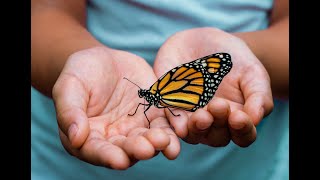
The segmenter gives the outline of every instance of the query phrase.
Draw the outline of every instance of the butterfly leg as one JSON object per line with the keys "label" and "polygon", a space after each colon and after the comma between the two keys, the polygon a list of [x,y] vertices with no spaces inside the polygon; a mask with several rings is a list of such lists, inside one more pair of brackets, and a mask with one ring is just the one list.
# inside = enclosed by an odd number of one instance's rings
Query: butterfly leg
{"label": "butterfly leg", "polygon": [[177,115],[172,112],[168,107],[160,106],[157,105],[158,108],[166,108],[170,111],[173,116],[180,116],[180,114],[177,114]]}
{"label": "butterfly leg", "polygon": [[149,124],[148,128],[150,129],[150,121],[147,116],[146,113],[146,112],[151,106],[151,104],[149,104],[149,105],[145,111],[144,112],[145,116],[147,119]]}
{"label": "butterfly leg", "polygon": [[[132,114],[127,114],[130,116],[134,116],[132,115],[136,114],[137,110],[140,105],[148,106],[149,104],[147,104],[139,103],[134,113]],[[150,107],[151,106],[149,106],[149,107]]]}
{"label": "butterfly leg", "polygon": [[171,113],[173,116],[180,116],[180,114],[175,115],[169,108],[167,108]]}

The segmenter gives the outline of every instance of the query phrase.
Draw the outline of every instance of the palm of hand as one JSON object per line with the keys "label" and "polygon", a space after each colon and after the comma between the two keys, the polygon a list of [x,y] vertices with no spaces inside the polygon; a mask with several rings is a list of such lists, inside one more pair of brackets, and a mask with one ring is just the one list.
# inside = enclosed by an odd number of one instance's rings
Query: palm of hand
{"label": "palm of hand", "polygon": [[[175,127],[176,133],[190,143],[202,143],[214,146],[223,146],[229,143],[230,139],[241,146],[247,146],[252,143],[255,139],[256,134],[254,125],[257,125],[261,119],[271,111],[273,105],[269,77],[265,69],[249,49],[243,42],[231,35],[222,31],[211,28],[199,28],[181,32],[169,38],[160,49],[155,62],[154,71],[159,76],[176,66],[210,54],[221,52],[225,52],[230,54],[233,62],[233,67],[229,73],[225,77],[219,87],[212,101],[202,110],[198,110],[199,112],[185,114],[184,112],[178,112],[186,115],[179,117],[174,117],[167,113],[171,124]],[[204,111],[211,112],[206,114]]]}
{"label": "palm of hand", "polygon": [[[128,116],[128,113],[133,113],[140,101],[138,97],[136,87],[122,78],[126,77],[143,87],[148,86],[154,82],[156,78],[150,66],[142,59],[130,53],[102,48],[93,48],[95,49],[86,50],[70,57],[54,88],[54,96],[60,130],[60,136],[63,144],[69,153],[93,164],[105,166],[117,169],[122,169],[127,168],[139,160],[148,159],[156,155],[158,151],[162,151],[169,159],[175,158],[179,152],[179,144],[177,138],[172,131],[168,123],[162,110],[154,110],[150,109],[147,114],[149,119],[152,120],[151,129],[145,128],[149,125],[141,109],[133,116]],[[78,121],[77,128],[81,130],[74,134],[70,133],[69,127],[71,127],[70,122]],[[66,102],[73,102],[73,112],[67,113],[71,106],[65,106]],[[73,91],[77,93],[69,93]],[[79,149],[73,147],[80,147]]]}

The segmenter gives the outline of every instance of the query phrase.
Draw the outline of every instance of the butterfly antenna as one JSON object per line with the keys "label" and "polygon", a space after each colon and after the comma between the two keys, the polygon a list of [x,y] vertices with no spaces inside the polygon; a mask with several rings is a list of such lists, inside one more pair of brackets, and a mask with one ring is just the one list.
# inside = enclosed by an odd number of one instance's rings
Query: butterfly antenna
{"label": "butterfly antenna", "polygon": [[135,83],[131,81],[125,77],[122,79],[125,79],[132,83],[141,89],[143,89]]}

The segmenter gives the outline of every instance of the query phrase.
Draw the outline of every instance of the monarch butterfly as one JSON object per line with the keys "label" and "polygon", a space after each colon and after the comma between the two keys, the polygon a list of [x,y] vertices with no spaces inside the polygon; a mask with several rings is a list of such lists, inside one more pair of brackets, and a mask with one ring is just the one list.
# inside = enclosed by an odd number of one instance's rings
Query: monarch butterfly
{"label": "monarch butterfly", "polygon": [[137,110],[140,105],[147,106],[147,108],[143,111],[149,123],[149,129],[150,127],[150,122],[145,112],[153,105],[159,108],[166,108],[175,116],[179,116],[180,114],[176,115],[168,108],[177,108],[192,112],[207,105],[210,100],[212,99],[222,80],[230,71],[233,65],[232,63],[230,54],[226,53],[216,53],[192,61],[188,63],[182,64],[172,69],[159,78],[149,89],[143,89],[128,79],[124,78],[139,87],[138,96],[145,99],[149,104],[139,103],[134,113],[127,115],[132,116],[136,114]]}

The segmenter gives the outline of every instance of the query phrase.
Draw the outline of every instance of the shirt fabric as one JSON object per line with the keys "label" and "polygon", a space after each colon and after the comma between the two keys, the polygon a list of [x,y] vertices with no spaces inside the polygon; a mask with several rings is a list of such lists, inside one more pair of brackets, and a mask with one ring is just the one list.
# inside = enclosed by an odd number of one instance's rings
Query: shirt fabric
{"label": "shirt fabric", "polygon": [[[279,180],[288,179],[289,153],[288,102],[275,99],[274,111],[257,126],[257,139],[252,145],[246,148],[240,148],[232,142],[225,147],[216,148],[200,144],[196,145],[187,144],[181,140],[181,152],[176,160],[168,160],[161,154],[149,160],[141,161],[126,171],[113,170],[89,164],[78,159],[68,154],[63,147],[59,137],[58,128],[53,101],[40,93],[35,88],[31,87],[31,170],[31,178],[35,180],[42,179],[50,180],[71,179],[81,180],[85,179],[114,179],[118,180],[131,179],[197,179],[201,178],[231,180]],[[152,1],[144,0],[92,0],[88,2],[87,14],[87,22],[88,30],[101,42],[112,48],[124,50],[138,55],[147,60],[151,66],[158,50],[166,39],[175,33],[184,30],[199,27],[216,27],[227,32],[253,31],[266,28],[268,24],[268,14],[274,3],[270,0],[184,0],[156,0]]]}

